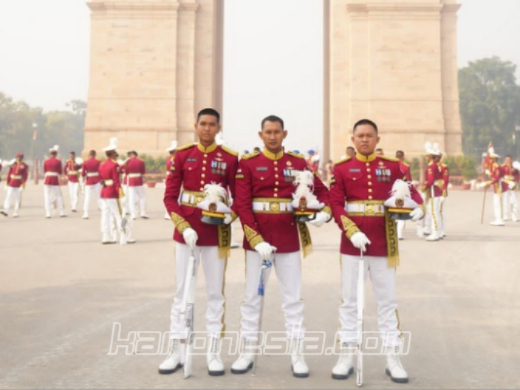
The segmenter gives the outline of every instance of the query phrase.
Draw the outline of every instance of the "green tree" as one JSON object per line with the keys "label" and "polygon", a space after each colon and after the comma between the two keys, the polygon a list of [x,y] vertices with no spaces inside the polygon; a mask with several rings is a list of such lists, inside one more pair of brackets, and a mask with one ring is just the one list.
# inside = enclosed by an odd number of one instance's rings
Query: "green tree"
{"label": "green tree", "polygon": [[520,148],[520,140],[515,140],[515,128],[520,122],[520,87],[516,83],[515,71],[517,66],[507,61],[503,61],[497,57],[492,57],[470,62],[468,66],[459,70],[460,108],[463,132],[463,150],[465,154],[477,157],[487,149],[488,143],[492,141],[496,151],[501,154],[517,154],[516,146]]}

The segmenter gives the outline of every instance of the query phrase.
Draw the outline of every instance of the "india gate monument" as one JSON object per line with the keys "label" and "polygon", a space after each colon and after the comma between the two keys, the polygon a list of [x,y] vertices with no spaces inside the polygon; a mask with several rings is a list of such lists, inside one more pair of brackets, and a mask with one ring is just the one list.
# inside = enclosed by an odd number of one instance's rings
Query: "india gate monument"
{"label": "india gate monument", "polygon": [[[453,0],[324,0],[324,52],[316,54],[324,56],[324,105],[323,158],[337,160],[349,143],[351,126],[359,119],[367,117],[378,123],[387,150],[404,149],[410,157],[421,154],[426,141],[439,143],[441,149],[448,155],[461,154],[461,131],[457,67],[457,12],[460,6]],[[121,151],[138,148],[141,153],[160,155],[174,138],[182,145],[195,141],[193,129],[194,116],[201,108],[212,107],[222,111],[224,9],[226,0],[92,0],[87,3],[91,11],[91,48],[90,81],[85,136],[86,149],[100,148],[106,145],[110,137],[118,137]]]}

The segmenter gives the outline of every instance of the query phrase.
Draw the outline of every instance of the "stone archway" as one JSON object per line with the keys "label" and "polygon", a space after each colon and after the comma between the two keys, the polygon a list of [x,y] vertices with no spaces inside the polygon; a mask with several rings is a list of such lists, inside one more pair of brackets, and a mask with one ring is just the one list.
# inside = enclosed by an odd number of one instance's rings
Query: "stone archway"
{"label": "stone archway", "polygon": [[[458,101],[457,54],[457,11],[460,6],[451,0],[324,0],[325,13],[324,134],[324,157],[335,159],[342,155],[348,142],[348,130],[357,119],[368,117],[380,124],[385,150],[405,149],[410,156],[420,154],[425,141],[438,142],[441,148],[449,154],[461,154],[461,130]],[[102,148],[111,136],[117,136],[122,150],[137,148],[142,152],[154,155],[161,154],[173,138],[181,144],[193,141],[192,123],[194,115],[199,108],[210,106],[222,109],[224,0],[92,0],[88,4],[92,12],[90,82],[85,137],[86,149]]]}

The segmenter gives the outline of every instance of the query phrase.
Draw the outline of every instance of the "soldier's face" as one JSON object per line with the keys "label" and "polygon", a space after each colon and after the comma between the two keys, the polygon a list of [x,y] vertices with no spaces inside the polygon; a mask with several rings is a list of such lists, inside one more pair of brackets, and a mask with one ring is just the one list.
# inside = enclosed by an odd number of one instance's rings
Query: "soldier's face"
{"label": "soldier's face", "polygon": [[512,160],[511,157],[506,157],[505,160],[505,164],[510,165],[512,164]]}
{"label": "soldier's face", "polygon": [[212,115],[202,115],[199,120],[195,125],[195,129],[196,133],[199,138],[200,142],[209,146],[211,144],[215,141],[216,135],[221,131],[221,127],[217,121],[216,117]]}
{"label": "soldier's face", "polygon": [[377,133],[375,129],[370,125],[361,125],[356,128],[352,137],[352,141],[354,145],[356,150],[363,155],[367,156],[373,154],[379,142],[380,138]]}
{"label": "soldier's face", "polygon": [[281,123],[275,122],[266,121],[262,129],[259,133],[259,135],[263,142],[266,149],[273,153],[277,153],[281,151],[283,142],[287,135],[287,131],[283,129]]}

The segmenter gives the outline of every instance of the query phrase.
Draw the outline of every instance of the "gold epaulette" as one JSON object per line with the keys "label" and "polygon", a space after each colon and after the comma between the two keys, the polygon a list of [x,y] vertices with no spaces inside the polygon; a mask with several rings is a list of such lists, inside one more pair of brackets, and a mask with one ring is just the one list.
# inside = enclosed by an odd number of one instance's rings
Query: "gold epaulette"
{"label": "gold epaulette", "polygon": [[338,165],[342,164],[352,159],[352,157],[347,157],[339,161],[334,164],[335,166]]}
{"label": "gold epaulette", "polygon": [[304,158],[303,154],[296,153],[291,151],[287,151],[289,152],[285,152],[289,155],[295,157],[304,159],[302,158]]}
{"label": "gold epaulette", "polygon": [[256,152],[249,153],[242,156],[241,159],[246,160],[253,158],[260,155],[261,153],[257,151],[254,151]]}
{"label": "gold epaulette", "polygon": [[395,158],[389,157],[382,155],[384,156],[379,156],[379,158],[389,161],[396,162],[397,162],[401,161]]}
{"label": "gold epaulette", "polygon": [[411,166],[407,163],[403,161],[402,163],[406,166],[408,167]]}
{"label": "gold epaulette", "polygon": [[196,143],[191,143],[182,147],[177,148],[177,152],[178,151],[186,150],[192,148],[196,146]]}
{"label": "gold epaulette", "polygon": [[223,145],[221,145],[222,150],[235,157],[238,156],[238,152],[235,151]]}

